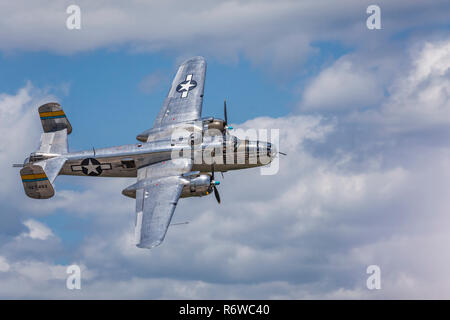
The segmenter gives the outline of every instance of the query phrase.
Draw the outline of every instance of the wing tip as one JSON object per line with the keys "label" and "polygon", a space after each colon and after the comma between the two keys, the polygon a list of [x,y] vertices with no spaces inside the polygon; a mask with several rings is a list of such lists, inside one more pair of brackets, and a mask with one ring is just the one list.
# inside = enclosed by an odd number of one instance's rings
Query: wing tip
{"label": "wing tip", "polygon": [[162,240],[156,240],[152,241],[146,241],[140,242],[136,244],[136,247],[146,249],[151,249],[158,246],[162,243]]}
{"label": "wing tip", "polygon": [[201,62],[206,63],[206,59],[202,56],[195,56],[193,57],[192,57],[186,60],[182,63],[182,65],[190,63],[199,62]]}

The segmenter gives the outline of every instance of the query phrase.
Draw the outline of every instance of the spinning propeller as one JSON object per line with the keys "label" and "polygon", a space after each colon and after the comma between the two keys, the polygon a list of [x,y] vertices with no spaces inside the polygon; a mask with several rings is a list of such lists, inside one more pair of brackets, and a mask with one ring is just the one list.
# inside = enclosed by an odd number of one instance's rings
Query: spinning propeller
{"label": "spinning propeller", "polygon": [[226,130],[230,129],[234,129],[230,126],[228,126],[227,113],[227,109],[226,100],[224,100],[224,127]]}
{"label": "spinning propeller", "polygon": [[220,196],[216,186],[220,184],[220,181],[215,181],[214,178],[214,165],[212,165],[211,172],[212,170],[211,179],[211,186],[212,186],[214,190],[214,194],[217,201],[220,205],[221,201]]}

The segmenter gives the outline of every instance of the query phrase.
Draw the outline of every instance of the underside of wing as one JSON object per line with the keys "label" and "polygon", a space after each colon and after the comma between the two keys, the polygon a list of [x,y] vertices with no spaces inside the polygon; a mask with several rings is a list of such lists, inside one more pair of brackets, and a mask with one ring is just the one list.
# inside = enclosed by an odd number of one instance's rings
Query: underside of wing
{"label": "underside of wing", "polygon": [[125,192],[136,191],[136,208],[135,237],[136,245],[141,248],[151,248],[160,244],[164,239],[179,198],[183,189],[184,183],[183,174],[190,171],[192,167],[190,159],[175,159],[154,164],[138,169],[138,180],[136,184],[126,189]]}
{"label": "underside of wing", "polygon": [[152,128],[156,128],[177,123],[199,119],[201,116],[204,88],[206,69],[206,60],[202,57],[193,57],[182,63],[176,74],[169,92],[159,113]]}
{"label": "underside of wing", "polygon": [[174,176],[169,178],[164,178],[152,181],[145,187],[136,191],[136,211],[135,234],[135,241],[137,246],[141,248],[152,248],[158,245],[163,241],[174,212],[183,187],[179,180]]}

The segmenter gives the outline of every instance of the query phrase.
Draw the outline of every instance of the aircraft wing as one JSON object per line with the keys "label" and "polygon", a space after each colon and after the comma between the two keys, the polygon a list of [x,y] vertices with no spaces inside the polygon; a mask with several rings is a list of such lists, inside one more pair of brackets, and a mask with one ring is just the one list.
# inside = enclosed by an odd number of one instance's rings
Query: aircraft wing
{"label": "aircraft wing", "polygon": [[158,115],[154,123],[153,129],[155,128],[187,121],[200,119],[201,115],[206,69],[206,60],[202,57],[193,57],[181,64],[172,83],[170,90]]}
{"label": "aircraft wing", "polygon": [[183,174],[190,171],[192,167],[192,163],[190,159],[175,159],[157,163],[138,169],[138,183],[126,189],[131,189],[136,190],[136,211],[135,234],[136,245],[141,248],[151,248],[157,246],[163,241],[184,185],[182,175]]}

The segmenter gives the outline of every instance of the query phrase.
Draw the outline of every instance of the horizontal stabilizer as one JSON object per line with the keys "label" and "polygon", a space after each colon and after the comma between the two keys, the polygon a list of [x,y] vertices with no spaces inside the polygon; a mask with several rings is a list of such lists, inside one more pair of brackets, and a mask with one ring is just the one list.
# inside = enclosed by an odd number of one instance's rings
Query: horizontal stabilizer
{"label": "horizontal stabilizer", "polygon": [[40,166],[45,172],[51,184],[53,184],[56,178],[67,160],[66,158],[62,157],[56,157],[47,160],[36,162],[33,164]]}
{"label": "horizontal stabilizer", "polygon": [[40,144],[39,148],[37,152],[47,154],[56,154],[60,155],[63,154],[68,153],[68,149],[67,128],[62,130],[53,132],[45,132],[41,134]]}

